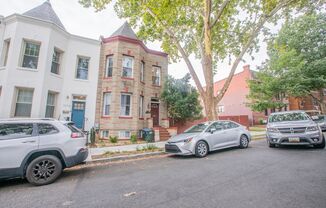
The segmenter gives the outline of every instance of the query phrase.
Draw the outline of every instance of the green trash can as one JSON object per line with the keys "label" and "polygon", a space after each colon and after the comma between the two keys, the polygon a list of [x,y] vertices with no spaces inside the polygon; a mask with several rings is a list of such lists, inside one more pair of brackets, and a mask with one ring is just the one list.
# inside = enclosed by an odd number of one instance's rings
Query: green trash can
{"label": "green trash can", "polygon": [[155,141],[154,136],[154,130],[150,128],[144,128],[143,130],[142,128],[143,138],[146,142],[153,142]]}

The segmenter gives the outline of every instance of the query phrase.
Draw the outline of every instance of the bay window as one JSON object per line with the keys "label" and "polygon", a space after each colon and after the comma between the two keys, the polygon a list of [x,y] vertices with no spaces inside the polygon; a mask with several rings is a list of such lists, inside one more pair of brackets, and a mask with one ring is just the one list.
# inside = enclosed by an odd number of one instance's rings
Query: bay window
{"label": "bay window", "polygon": [[121,94],[121,98],[120,111],[120,115],[123,116],[131,116],[131,95],[129,94]]}
{"label": "bay window", "polygon": [[14,116],[17,117],[30,117],[31,115],[32,104],[33,96],[33,89],[27,89],[19,88],[21,89],[17,89],[17,95],[15,112]]}
{"label": "bay window", "polygon": [[105,116],[110,115],[110,111],[111,99],[111,93],[104,93],[103,98],[103,116]]}
{"label": "bay window", "polygon": [[107,56],[106,63],[105,77],[112,77],[113,67],[113,56]]}
{"label": "bay window", "polygon": [[38,43],[27,41],[24,40],[23,53],[22,63],[22,67],[26,68],[37,69],[39,56],[40,46],[40,44]]}
{"label": "bay window", "polygon": [[122,77],[132,78],[133,76],[133,57],[125,56],[123,56],[123,66]]}

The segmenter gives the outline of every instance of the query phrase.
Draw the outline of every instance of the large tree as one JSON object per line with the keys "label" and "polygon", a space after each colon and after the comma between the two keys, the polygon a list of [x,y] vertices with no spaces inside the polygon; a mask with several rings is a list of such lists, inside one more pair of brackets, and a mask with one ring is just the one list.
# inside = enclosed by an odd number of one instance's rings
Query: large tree
{"label": "large tree", "polygon": [[[195,83],[203,102],[208,119],[212,120],[217,118],[216,107],[226,92],[237,68],[244,55],[257,49],[258,35],[262,30],[266,22],[276,21],[284,14],[295,8],[299,9],[307,5],[313,5],[319,3],[319,0],[114,0],[79,0],[85,7],[93,7],[98,10],[103,9],[112,2],[119,17],[123,18],[127,18],[132,25],[139,28],[138,35],[144,40],[154,41],[155,40],[161,41],[163,50],[168,53],[172,61],[184,60]],[[230,57],[231,69],[224,86],[220,89],[217,95],[214,94],[214,75],[218,67],[218,63],[224,59]],[[190,58],[191,54],[201,61],[201,68],[203,72],[205,80],[204,86],[200,81],[194,68]]]}
{"label": "large tree", "polygon": [[262,69],[257,75],[255,80],[250,81],[250,97],[252,101],[252,109],[260,111],[268,108],[272,108],[285,106],[285,95],[296,97],[310,96],[318,102],[323,113],[326,113],[326,105],[323,93],[323,88],[326,88],[326,13],[321,13],[317,14],[313,13],[308,15],[303,15],[293,20],[289,20],[282,28],[277,36],[269,44],[268,52],[269,56],[269,60],[263,65]]}
{"label": "large tree", "polygon": [[164,89],[161,95],[162,100],[166,102],[168,109],[169,117],[172,118],[173,122],[180,122],[178,121],[184,122],[184,121],[197,119],[201,117],[202,108],[201,107],[197,90],[189,83],[191,78],[189,74],[186,74],[182,79],[176,79],[170,76],[168,78],[164,86]]}

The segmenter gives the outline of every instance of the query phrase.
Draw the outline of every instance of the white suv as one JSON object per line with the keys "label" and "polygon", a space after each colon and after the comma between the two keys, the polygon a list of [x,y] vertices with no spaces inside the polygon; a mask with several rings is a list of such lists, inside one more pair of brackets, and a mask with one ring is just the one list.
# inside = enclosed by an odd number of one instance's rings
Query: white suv
{"label": "white suv", "polygon": [[87,139],[85,135],[72,124],[74,123],[65,122],[49,119],[14,119],[12,120],[0,120],[0,179],[17,178],[17,177],[26,178],[31,184],[38,185],[43,185],[51,183],[57,179],[64,168],[68,168],[83,162],[88,157],[88,150],[86,146]]}

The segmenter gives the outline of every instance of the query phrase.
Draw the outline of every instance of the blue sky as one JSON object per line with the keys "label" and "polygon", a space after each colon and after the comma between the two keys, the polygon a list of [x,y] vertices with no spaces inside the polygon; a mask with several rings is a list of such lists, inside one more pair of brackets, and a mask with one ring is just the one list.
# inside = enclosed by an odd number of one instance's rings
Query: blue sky
{"label": "blue sky", "polygon": [[[74,34],[91,38],[98,39],[101,35],[105,37],[110,35],[119,27],[124,23],[125,19],[119,19],[111,6],[100,12],[95,12],[93,8],[83,8],[78,2],[78,0],[50,0],[53,8],[61,20],[68,32]],[[43,3],[46,0],[0,0],[0,15],[7,16],[16,13],[20,14]],[[257,54],[254,54],[256,60],[251,60],[250,56],[245,56],[246,63],[240,63],[237,70],[238,72],[242,70],[243,65],[249,64],[254,71],[267,57],[266,52],[266,45],[262,42],[260,50]],[[182,78],[188,71],[186,64],[182,61],[178,63],[173,63],[169,65],[169,74],[176,78]],[[226,63],[220,63],[218,67],[218,71],[213,80],[219,80],[227,76],[231,66]],[[204,84],[204,80],[200,65],[200,61],[192,57],[191,60],[202,83]],[[158,42],[148,42],[147,46],[152,49],[157,50],[161,50],[160,43]]]}

